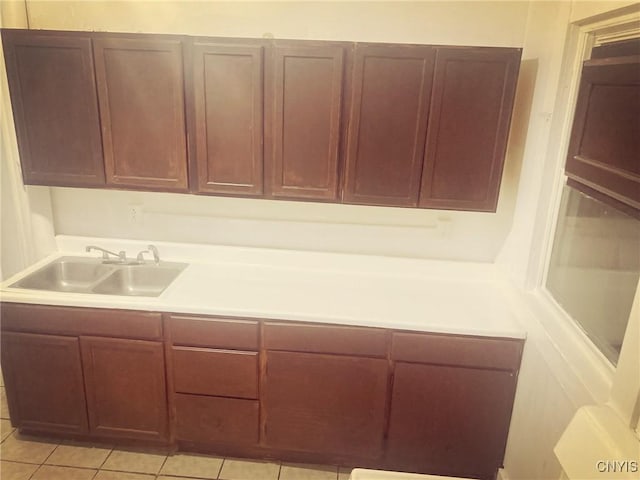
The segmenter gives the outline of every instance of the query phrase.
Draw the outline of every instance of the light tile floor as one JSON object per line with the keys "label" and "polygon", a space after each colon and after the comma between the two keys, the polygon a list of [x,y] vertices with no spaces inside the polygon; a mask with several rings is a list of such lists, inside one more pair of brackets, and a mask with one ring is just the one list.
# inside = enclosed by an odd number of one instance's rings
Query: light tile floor
{"label": "light tile floor", "polygon": [[55,441],[21,435],[11,427],[4,395],[4,387],[0,385],[0,479],[5,480],[178,480],[182,479],[231,480],[348,480],[351,469],[345,467],[284,463],[199,455],[177,454],[169,456],[143,451],[130,451],[85,443]]}

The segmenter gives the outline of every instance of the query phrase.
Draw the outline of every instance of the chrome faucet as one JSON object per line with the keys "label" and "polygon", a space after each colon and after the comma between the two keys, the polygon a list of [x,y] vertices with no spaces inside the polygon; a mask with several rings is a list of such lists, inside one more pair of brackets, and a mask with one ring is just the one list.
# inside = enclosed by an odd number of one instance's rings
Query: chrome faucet
{"label": "chrome faucet", "polygon": [[144,255],[145,253],[149,253],[153,254],[155,264],[158,265],[160,262],[159,254],[157,248],[153,245],[148,245],[147,250],[144,250],[137,254],[137,261],[141,263],[144,263]]}
{"label": "chrome faucet", "polygon": [[[113,252],[97,246],[90,245],[86,247],[86,252],[91,252],[92,250],[96,250],[102,252],[103,263],[125,263],[127,260],[125,251],[121,251],[118,253]],[[116,257],[112,260],[110,256]]]}

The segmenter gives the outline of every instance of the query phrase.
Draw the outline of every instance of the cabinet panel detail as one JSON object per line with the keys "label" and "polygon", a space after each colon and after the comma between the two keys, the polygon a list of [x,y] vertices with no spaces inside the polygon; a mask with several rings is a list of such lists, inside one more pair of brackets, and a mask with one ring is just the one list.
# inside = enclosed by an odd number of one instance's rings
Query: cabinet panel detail
{"label": "cabinet panel detail", "polygon": [[345,186],[343,196],[344,202],[400,206],[417,206],[421,175],[435,49],[428,46],[387,46],[357,45],[355,52],[351,110],[349,120]]}
{"label": "cabinet panel detail", "polygon": [[12,422],[18,428],[56,432],[82,434],[88,432],[87,412],[78,338],[21,333],[2,332],[2,363]]}
{"label": "cabinet panel detail", "polygon": [[43,34],[27,31],[17,31],[3,30],[2,35],[18,143],[25,183],[32,184],[74,186],[102,186],[105,182],[101,137],[91,44],[90,37]]}
{"label": "cabinet panel detail", "polygon": [[94,38],[94,51],[107,180],[108,185],[182,191],[187,190],[187,167],[182,50],[180,40],[169,40],[111,37]]}
{"label": "cabinet panel detail", "polygon": [[168,329],[170,333],[171,342],[175,345],[180,345],[223,349],[254,350],[258,349],[259,322],[251,320],[223,319],[203,318],[172,315],[168,321]]}
{"label": "cabinet panel detail", "polygon": [[300,324],[288,323],[264,322],[264,345],[266,350],[277,350],[371,356],[385,357],[387,353],[387,331],[380,329],[331,325]]}
{"label": "cabinet panel detail", "polygon": [[387,359],[280,352],[267,352],[267,368],[266,391],[262,392],[266,417],[266,445],[272,448],[330,454],[349,454],[357,457],[377,458],[382,452],[388,371]]}
{"label": "cabinet panel detail", "polygon": [[238,45],[197,42],[192,45],[193,69],[193,105],[195,122],[197,187],[198,192],[260,195],[263,187],[263,45]]}
{"label": "cabinet panel detail", "polygon": [[342,97],[344,52],[341,46],[286,46],[277,44],[272,49],[269,101],[271,106],[268,122],[272,137],[271,150],[268,154],[270,169],[271,195],[275,197],[314,198],[331,200],[337,197],[341,105]]}
{"label": "cabinet panel detail", "polygon": [[216,350],[188,347],[172,347],[174,379],[174,391],[182,393],[186,393],[256,399],[258,395],[258,352],[252,352],[221,350]]}
{"label": "cabinet panel detail", "polygon": [[97,336],[106,336],[137,339],[158,340],[162,339],[162,323],[161,314],[149,312],[124,310],[96,309],[70,307],[4,303],[0,303],[0,311],[2,319],[2,328],[10,331],[76,336],[82,335]]}
{"label": "cabinet panel detail", "polygon": [[159,342],[91,337],[81,337],[81,347],[85,377],[90,429],[92,433],[100,435],[146,439],[164,439],[167,435],[168,424],[163,345]]}
{"label": "cabinet panel detail", "polygon": [[436,58],[422,179],[419,205],[423,207],[468,210],[495,211],[502,173],[520,58],[520,49],[454,48],[438,48]]}
{"label": "cabinet panel detail", "polygon": [[431,365],[410,364],[399,362],[395,367],[386,457],[388,467],[435,474],[483,478],[493,478],[502,464],[516,383],[516,374],[512,372]]}
{"label": "cabinet panel detail", "polygon": [[205,444],[215,443],[233,445],[252,445],[257,444],[259,436],[259,406],[258,401],[252,400],[175,394],[176,422],[176,440]]}
{"label": "cabinet panel detail", "polygon": [[481,368],[492,368],[510,370],[515,370],[519,368],[522,349],[522,340],[473,337],[455,335],[407,333],[394,333],[392,343],[392,359],[401,361],[465,366]]}

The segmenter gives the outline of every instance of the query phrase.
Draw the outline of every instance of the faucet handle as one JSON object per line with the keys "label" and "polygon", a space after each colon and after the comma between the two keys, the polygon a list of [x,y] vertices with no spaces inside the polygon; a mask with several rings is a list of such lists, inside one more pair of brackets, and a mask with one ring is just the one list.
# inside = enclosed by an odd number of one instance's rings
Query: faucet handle
{"label": "faucet handle", "polygon": [[110,255],[118,258],[118,261],[123,263],[126,262],[126,252],[123,250],[117,253],[105,249],[94,245],[90,245],[85,247],[86,252],[90,252],[94,250],[100,251],[102,254],[103,263],[109,261]]}
{"label": "faucet handle", "polygon": [[152,253],[148,250],[143,250],[138,253],[136,258],[137,262],[141,263],[145,263],[144,254],[147,253]]}

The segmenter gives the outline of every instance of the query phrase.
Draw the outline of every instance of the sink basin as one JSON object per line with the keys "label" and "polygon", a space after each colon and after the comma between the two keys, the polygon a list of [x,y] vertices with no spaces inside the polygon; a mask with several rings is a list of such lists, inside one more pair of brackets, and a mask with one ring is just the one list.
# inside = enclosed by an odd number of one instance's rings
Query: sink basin
{"label": "sink basin", "polygon": [[55,291],[62,292],[90,292],[91,286],[116,269],[113,266],[105,265],[93,259],[88,259],[81,257],[62,257],[11,285],[11,287],[30,289]]}
{"label": "sink basin", "polygon": [[117,269],[110,275],[95,286],[92,290],[95,293],[116,295],[139,296],[159,296],[171,283],[187,265],[179,263],[171,263],[165,262],[158,265],[148,265],[124,266]]}
{"label": "sink basin", "polygon": [[18,281],[10,285],[10,287],[61,292],[86,293],[133,296],[159,296],[186,267],[186,263],[162,262],[158,265],[152,264],[103,264],[101,259],[82,257],[61,257]]}

